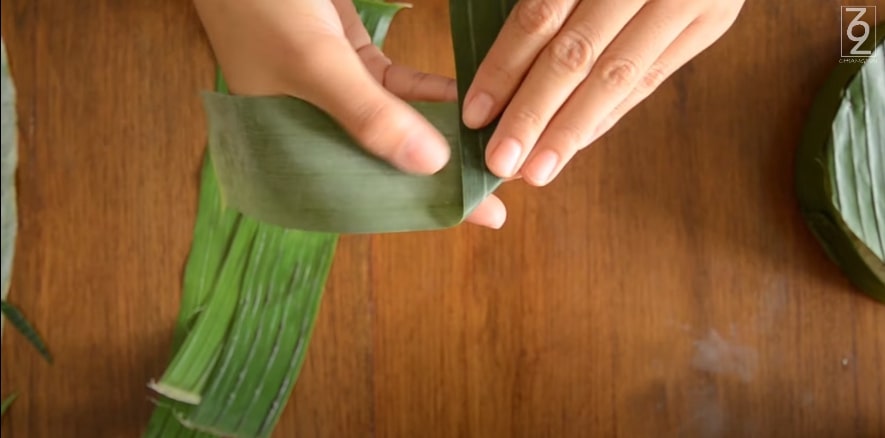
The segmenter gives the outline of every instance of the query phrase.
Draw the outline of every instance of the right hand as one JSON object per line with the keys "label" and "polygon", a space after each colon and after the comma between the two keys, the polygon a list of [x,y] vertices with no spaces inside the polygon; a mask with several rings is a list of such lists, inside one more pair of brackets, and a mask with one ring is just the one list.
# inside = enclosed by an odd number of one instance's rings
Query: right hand
{"label": "right hand", "polygon": [[[195,0],[198,12],[231,92],[240,95],[289,95],[310,102],[328,113],[366,150],[404,171],[419,174],[432,174],[443,168],[449,159],[450,149],[443,136],[425,119],[402,99],[428,101],[454,101],[458,98],[454,79],[420,72],[393,63],[375,46],[360,19],[351,0]],[[507,215],[501,200],[492,195],[480,204],[466,221],[493,228],[501,228]]]}

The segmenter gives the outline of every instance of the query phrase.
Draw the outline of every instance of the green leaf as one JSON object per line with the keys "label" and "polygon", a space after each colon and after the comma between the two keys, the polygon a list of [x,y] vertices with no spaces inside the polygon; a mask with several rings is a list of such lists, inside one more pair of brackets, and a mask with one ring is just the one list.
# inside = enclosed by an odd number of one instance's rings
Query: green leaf
{"label": "green leaf", "polygon": [[2,313],[16,329],[20,331],[26,338],[38,351],[45,359],[48,362],[52,363],[53,359],[42,339],[36,331],[26,319],[19,309],[5,301],[0,301],[0,308],[2,308]]}
{"label": "green leaf", "polygon": [[885,260],[885,186],[883,164],[885,137],[882,132],[885,121],[885,51],[881,46],[844,91],[843,99],[833,123],[830,153],[834,165],[832,183],[834,195],[834,203],[850,230],[881,260]]}
{"label": "green leaf", "polygon": [[857,287],[874,298],[885,302],[885,48],[883,44],[885,24],[880,24],[876,30],[880,40],[868,40],[865,48],[873,50],[873,55],[862,63],[842,63],[838,65],[815,100],[797,156],[796,185],[800,206],[808,224],[827,252]]}
{"label": "green leaf", "polygon": [[356,233],[406,231],[452,226],[460,222],[465,214],[462,186],[461,151],[457,121],[457,106],[445,103],[417,103],[413,105],[448,138],[453,147],[452,159],[443,170],[430,177],[406,174],[364,151],[327,115],[305,101],[287,97],[249,97],[207,93],[203,98],[209,118],[211,152],[225,202],[229,206],[261,221],[299,230]]}
{"label": "green leaf", "polygon": [[201,429],[240,436],[265,436],[269,434],[287,400],[300,369],[320,303],[324,284],[332,262],[337,236],[325,234],[290,231],[269,227],[264,257],[256,255],[247,271],[244,298],[240,307],[242,311],[233,324],[230,337],[211,384],[206,390],[203,402],[187,416],[186,422]]}
{"label": "green leaf", "polygon": [[[208,117],[210,148],[225,203],[232,208],[261,221],[292,229],[341,233],[371,233],[428,230],[450,227],[461,223],[477,205],[498,187],[502,181],[487,170],[484,160],[485,148],[495,124],[481,130],[468,129],[461,123],[459,103],[412,102],[412,106],[428,119],[447,139],[452,150],[451,159],[444,169],[431,176],[408,175],[365,151],[328,115],[306,101],[286,96],[265,97],[235,96],[218,93],[203,93],[204,104]],[[482,59],[489,49],[515,1],[509,0],[487,2],[452,0],[450,10],[460,94],[462,98]]]}
{"label": "green leaf", "polygon": [[17,397],[17,394],[11,394],[2,401],[2,404],[0,404],[0,416],[4,415],[9,407],[10,407]]}
{"label": "green leaf", "polygon": [[388,32],[390,24],[398,12],[402,9],[411,7],[411,5],[406,3],[393,3],[375,0],[355,0],[357,11],[363,24],[370,34],[373,45],[382,48]]}

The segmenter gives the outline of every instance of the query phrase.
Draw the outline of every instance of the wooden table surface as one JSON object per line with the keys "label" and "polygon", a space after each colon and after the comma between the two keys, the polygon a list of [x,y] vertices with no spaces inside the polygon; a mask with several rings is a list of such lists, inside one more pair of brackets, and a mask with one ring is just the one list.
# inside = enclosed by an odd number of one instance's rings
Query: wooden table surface
{"label": "wooden table surface", "polygon": [[[839,56],[839,2],[818,0],[749,1],[730,33],[668,81],[607,136],[580,155],[557,182],[542,190],[511,182],[498,192],[509,206],[509,223],[499,232],[467,226],[440,232],[343,237],[303,373],[277,430],[277,437],[785,437],[885,437],[885,307],[857,293],[827,258],[798,215],[792,184],[793,156],[812,97]],[[1,423],[4,438],[138,437],[151,411],[146,383],[164,370],[179,299],[182,270],[191,239],[206,126],[197,93],[212,86],[213,59],[190,2],[166,0],[92,1],[6,0],[2,5],[2,24],[19,93],[20,141],[19,198],[21,225],[10,297],[41,331],[57,360],[50,366],[13,330],[3,340],[2,394],[21,394]],[[393,25],[387,49],[396,60],[434,72],[453,74],[445,0],[417,0]]]}

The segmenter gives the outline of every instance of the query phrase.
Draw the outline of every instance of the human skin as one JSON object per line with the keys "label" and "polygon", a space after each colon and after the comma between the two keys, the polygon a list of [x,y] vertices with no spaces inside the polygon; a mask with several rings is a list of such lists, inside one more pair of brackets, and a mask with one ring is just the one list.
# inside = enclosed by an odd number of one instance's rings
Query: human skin
{"label": "human skin", "polygon": [[553,180],[572,157],[606,132],[631,109],[647,97],[671,74],[721,37],[733,23],[742,7],[742,0],[521,0],[515,7],[491,49],[483,61],[465,98],[463,121],[471,128],[482,127],[500,115],[500,120],[487,149],[487,165],[492,172],[505,179],[520,176],[531,185],[542,186]]}
{"label": "human skin", "polygon": [[[487,150],[487,165],[494,174],[507,179],[521,178],[533,185],[547,185],[578,151],[597,139],[679,67],[718,39],[735,20],[744,0],[521,0],[515,7],[477,73],[464,101],[463,123],[477,129],[502,116]],[[444,167],[451,154],[443,135],[409,105],[406,100],[451,101],[458,99],[455,80],[422,72],[394,63],[373,44],[351,0],[193,0],[231,92],[242,95],[289,95],[311,102],[334,118],[363,148],[405,172],[431,175]],[[471,213],[466,222],[499,229],[507,217],[502,200],[491,194]]]}

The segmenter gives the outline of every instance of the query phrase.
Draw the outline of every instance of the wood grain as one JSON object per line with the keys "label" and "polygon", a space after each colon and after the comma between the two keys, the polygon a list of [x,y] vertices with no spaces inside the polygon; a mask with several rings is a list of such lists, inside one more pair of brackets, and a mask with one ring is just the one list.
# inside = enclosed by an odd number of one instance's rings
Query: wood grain
{"label": "wood grain", "polygon": [[[723,39],[676,74],[598,143],[583,152],[555,183],[541,190],[510,182],[499,191],[509,208],[509,222],[501,232],[466,226],[447,231],[342,238],[306,366],[275,436],[338,437],[567,437],[721,436],[872,437],[885,436],[885,307],[858,294],[824,254],[799,217],[792,187],[792,159],[811,98],[839,56],[839,1],[749,1],[734,27]],[[18,176],[21,222],[11,296],[43,334],[57,360],[49,366],[12,330],[3,339],[2,394],[21,394],[1,425],[3,437],[137,437],[151,412],[146,383],[164,370],[177,309],[182,267],[190,245],[205,127],[197,93],[212,86],[212,56],[189,2],[132,0],[82,2],[6,0],[2,5],[2,22],[20,98],[21,164]],[[445,0],[417,0],[393,25],[387,49],[394,59],[429,71],[453,74]]]}

